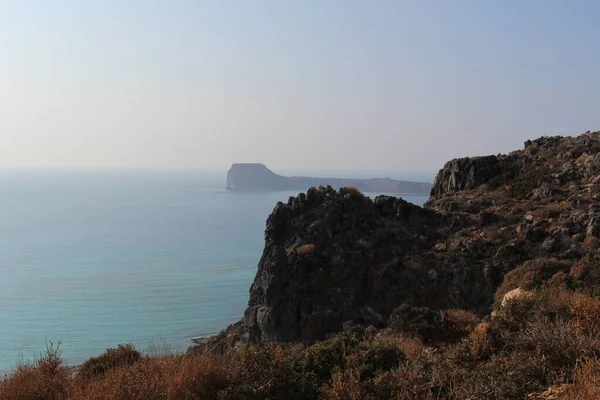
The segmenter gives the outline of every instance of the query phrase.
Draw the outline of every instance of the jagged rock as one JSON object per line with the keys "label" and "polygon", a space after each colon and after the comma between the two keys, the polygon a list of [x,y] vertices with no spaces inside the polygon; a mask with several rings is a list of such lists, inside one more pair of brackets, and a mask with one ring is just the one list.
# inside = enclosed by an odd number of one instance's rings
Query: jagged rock
{"label": "jagged rock", "polygon": [[546,183],[541,186],[541,187],[534,190],[531,199],[534,200],[541,200],[551,198],[554,196],[558,195],[562,192],[560,190],[556,188],[551,185]]}

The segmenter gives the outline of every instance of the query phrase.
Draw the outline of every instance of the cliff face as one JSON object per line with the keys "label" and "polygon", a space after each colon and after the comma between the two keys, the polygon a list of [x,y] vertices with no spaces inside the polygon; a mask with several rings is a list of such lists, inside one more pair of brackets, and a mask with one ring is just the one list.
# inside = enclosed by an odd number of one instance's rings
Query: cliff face
{"label": "cliff face", "polygon": [[[452,160],[439,171],[425,209],[396,198],[381,196],[371,200],[352,190],[327,188],[311,189],[276,206],[267,221],[264,250],[250,294],[250,301],[242,322],[230,334],[245,341],[312,342],[339,331],[346,322],[384,327],[414,307],[428,307],[433,309],[462,308],[486,314],[493,310],[494,294],[505,274],[528,260],[549,258],[574,262],[598,251],[600,233],[600,134],[596,131],[574,138],[548,137],[526,142],[525,149],[506,155]],[[569,280],[569,270],[552,270]]]}
{"label": "cliff face", "polygon": [[305,191],[311,187],[325,186],[329,185],[335,188],[350,186],[355,187],[363,191],[416,194],[428,194],[431,189],[431,184],[422,182],[400,181],[387,178],[359,179],[310,177],[285,177],[274,173],[262,164],[245,163],[247,164],[233,164],[227,174],[226,189],[236,191],[298,190]]}

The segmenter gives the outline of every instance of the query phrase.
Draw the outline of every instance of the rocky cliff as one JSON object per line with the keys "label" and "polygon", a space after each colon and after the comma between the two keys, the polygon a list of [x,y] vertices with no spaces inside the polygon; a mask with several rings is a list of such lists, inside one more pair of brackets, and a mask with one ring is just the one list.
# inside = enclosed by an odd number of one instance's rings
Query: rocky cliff
{"label": "rocky cliff", "polygon": [[506,155],[458,159],[448,162],[438,173],[429,200],[423,209],[398,198],[381,196],[371,200],[354,189],[312,188],[285,203],[279,203],[268,218],[265,233],[265,246],[254,282],[251,287],[249,304],[242,321],[228,331],[229,339],[250,342],[265,340],[280,342],[312,342],[339,331],[348,323],[384,327],[404,318],[415,308],[445,309],[450,308],[470,309],[484,315],[492,311],[495,293],[505,274],[528,260],[559,260],[545,274],[561,274],[562,279],[586,279],[569,275],[568,266],[585,256],[595,255],[600,245],[600,132],[587,133],[577,137],[545,137],[526,143],[524,149]]}
{"label": "rocky cliff", "polygon": [[431,189],[431,184],[423,182],[401,181],[388,178],[356,179],[316,177],[287,177],[276,174],[267,168],[264,164],[254,163],[239,163],[233,164],[227,174],[226,185],[226,190],[239,191],[297,190],[305,191],[309,188],[329,185],[336,188],[351,186],[366,192],[379,192],[413,194],[428,194]]}

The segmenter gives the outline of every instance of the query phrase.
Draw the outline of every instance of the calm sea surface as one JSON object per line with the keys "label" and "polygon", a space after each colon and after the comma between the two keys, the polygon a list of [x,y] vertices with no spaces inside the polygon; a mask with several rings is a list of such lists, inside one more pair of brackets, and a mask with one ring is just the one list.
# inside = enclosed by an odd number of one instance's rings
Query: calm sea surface
{"label": "calm sea surface", "polygon": [[[142,351],[164,350],[183,351],[191,344],[190,337],[214,334],[240,318],[248,301],[248,293],[263,246],[265,221],[277,201],[284,201],[298,192],[232,193],[224,191],[225,174],[172,172],[0,172],[0,372],[9,372],[19,359],[33,360],[43,351],[47,340],[62,341],[63,356],[69,365],[75,365],[120,343],[133,343]],[[405,196],[406,200],[420,205],[427,199],[423,196]]]}

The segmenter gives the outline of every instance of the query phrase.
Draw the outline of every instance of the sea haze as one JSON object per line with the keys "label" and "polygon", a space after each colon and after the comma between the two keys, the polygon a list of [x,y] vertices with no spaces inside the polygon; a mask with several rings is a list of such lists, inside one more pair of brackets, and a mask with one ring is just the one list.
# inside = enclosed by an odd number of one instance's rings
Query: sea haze
{"label": "sea haze", "polygon": [[[248,301],[248,293],[263,247],[265,221],[277,201],[285,201],[297,192],[233,193],[224,191],[225,173],[134,171],[91,172],[67,172],[14,171],[0,173],[0,372],[8,372],[20,359],[33,360],[43,351],[47,340],[62,341],[63,356],[69,365],[75,365],[120,343],[133,343],[142,351],[167,347],[182,352],[191,344],[190,337],[214,334],[241,317]],[[419,204],[426,200],[426,196],[405,196],[406,200]]]}

